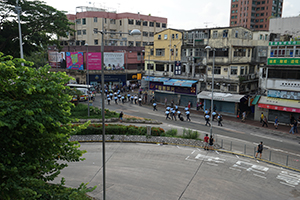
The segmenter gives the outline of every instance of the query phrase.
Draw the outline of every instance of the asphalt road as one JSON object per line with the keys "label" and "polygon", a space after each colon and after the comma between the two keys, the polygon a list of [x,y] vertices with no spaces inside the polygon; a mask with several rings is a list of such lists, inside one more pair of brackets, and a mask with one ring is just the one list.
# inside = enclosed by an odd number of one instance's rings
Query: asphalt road
{"label": "asphalt road", "polygon": [[[106,143],[106,200],[113,200],[121,199],[128,200],[197,200],[204,199],[217,200],[251,200],[260,199],[267,200],[300,199],[300,173],[287,170],[255,160],[228,154],[224,154],[214,151],[205,151],[201,149],[164,145],[163,146],[151,144],[132,143]],[[97,199],[102,199],[103,192],[102,177],[102,147],[101,143],[82,143],[80,148],[88,151],[84,156],[86,160],[81,162],[73,163],[69,163],[69,167],[65,168],[55,181],[58,182],[62,176],[66,178],[66,186],[71,187],[78,187],[81,182],[89,183],[89,187],[97,186],[97,189],[88,194]]]}

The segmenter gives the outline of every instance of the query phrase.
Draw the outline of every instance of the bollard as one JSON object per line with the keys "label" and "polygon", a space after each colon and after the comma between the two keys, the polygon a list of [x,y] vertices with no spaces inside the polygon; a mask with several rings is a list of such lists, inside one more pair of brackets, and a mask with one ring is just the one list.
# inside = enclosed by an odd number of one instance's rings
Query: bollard
{"label": "bollard", "polygon": [[289,155],[287,155],[286,166],[288,166],[288,161]]}
{"label": "bollard", "polygon": [[147,135],[150,136],[151,134],[151,126],[148,125],[147,128]]}
{"label": "bollard", "polygon": [[246,156],[246,143],[244,146],[244,153]]}
{"label": "bollard", "polygon": [[223,148],[223,138],[221,141],[221,148]]}
{"label": "bollard", "polygon": [[271,150],[269,156],[269,161],[271,161]]}
{"label": "bollard", "polygon": [[232,142],[231,140],[230,151],[232,151]]}

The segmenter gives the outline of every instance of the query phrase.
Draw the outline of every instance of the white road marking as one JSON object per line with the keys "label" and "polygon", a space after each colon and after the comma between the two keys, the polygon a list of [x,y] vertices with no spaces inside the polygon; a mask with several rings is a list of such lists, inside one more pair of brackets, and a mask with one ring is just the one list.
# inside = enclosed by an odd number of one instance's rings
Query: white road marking
{"label": "white road marking", "polygon": [[260,175],[254,174],[253,175],[261,178],[266,179],[266,177]]}
{"label": "white road marking", "polygon": [[195,151],[195,150],[191,153],[192,155]]}
{"label": "white road marking", "polygon": [[236,156],[239,160],[239,156],[236,155]]}
{"label": "white road marking", "polygon": [[300,174],[290,173],[286,171],[281,171],[281,172],[276,178],[282,181],[283,181],[285,182],[280,182],[280,183],[288,185],[293,187],[298,185],[300,182]]}
{"label": "white road marking", "polygon": [[195,162],[196,160],[189,159],[189,156],[186,156],[188,157],[184,160],[193,161]]}
{"label": "white road marking", "polygon": [[280,182],[280,183],[291,187],[296,187],[294,185],[290,185],[290,184],[284,182]]}
{"label": "white road marking", "polygon": [[256,170],[255,170],[251,168],[247,169],[247,171],[252,171],[258,173],[264,174],[266,173]]}
{"label": "white road marking", "polygon": [[230,167],[229,168],[229,169],[241,172],[241,170],[236,168]]}
{"label": "white road marking", "polygon": [[215,164],[210,162],[206,162],[207,164],[215,166],[218,166],[218,164]]}

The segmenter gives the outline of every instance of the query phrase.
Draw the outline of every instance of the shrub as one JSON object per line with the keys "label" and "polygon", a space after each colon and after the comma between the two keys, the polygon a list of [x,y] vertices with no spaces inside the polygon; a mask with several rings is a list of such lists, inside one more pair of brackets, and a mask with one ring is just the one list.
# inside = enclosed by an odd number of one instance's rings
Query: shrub
{"label": "shrub", "polygon": [[173,129],[166,131],[167,132],[163,135],[170,137],[176,136],[177,134],[177,129]]}
{"label": "shrub", "polygon": [[198,139],[199,135],[200,134],[196,131],[192,131],[191,129],[186,130],[185,128],[183,131],[183,138],[190,139]]}
{"label": "shrub", "polygon": [[160,136],[164,134],[165,133],[164,129],[156,127],[152,127],[151,130],[151,135],[154,136]]}

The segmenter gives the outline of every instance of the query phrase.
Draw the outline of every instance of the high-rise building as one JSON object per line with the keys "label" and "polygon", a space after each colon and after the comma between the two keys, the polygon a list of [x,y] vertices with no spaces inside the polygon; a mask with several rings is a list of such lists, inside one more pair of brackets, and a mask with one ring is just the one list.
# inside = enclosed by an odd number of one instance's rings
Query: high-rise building
{"label": "high-rise building", "polygon": [[277,17],[282,17],[283,0],[231,0],[230,24],[231,27],[237,26],[241,26],[253,30],[269,30],[269,22],[270,18]]}

